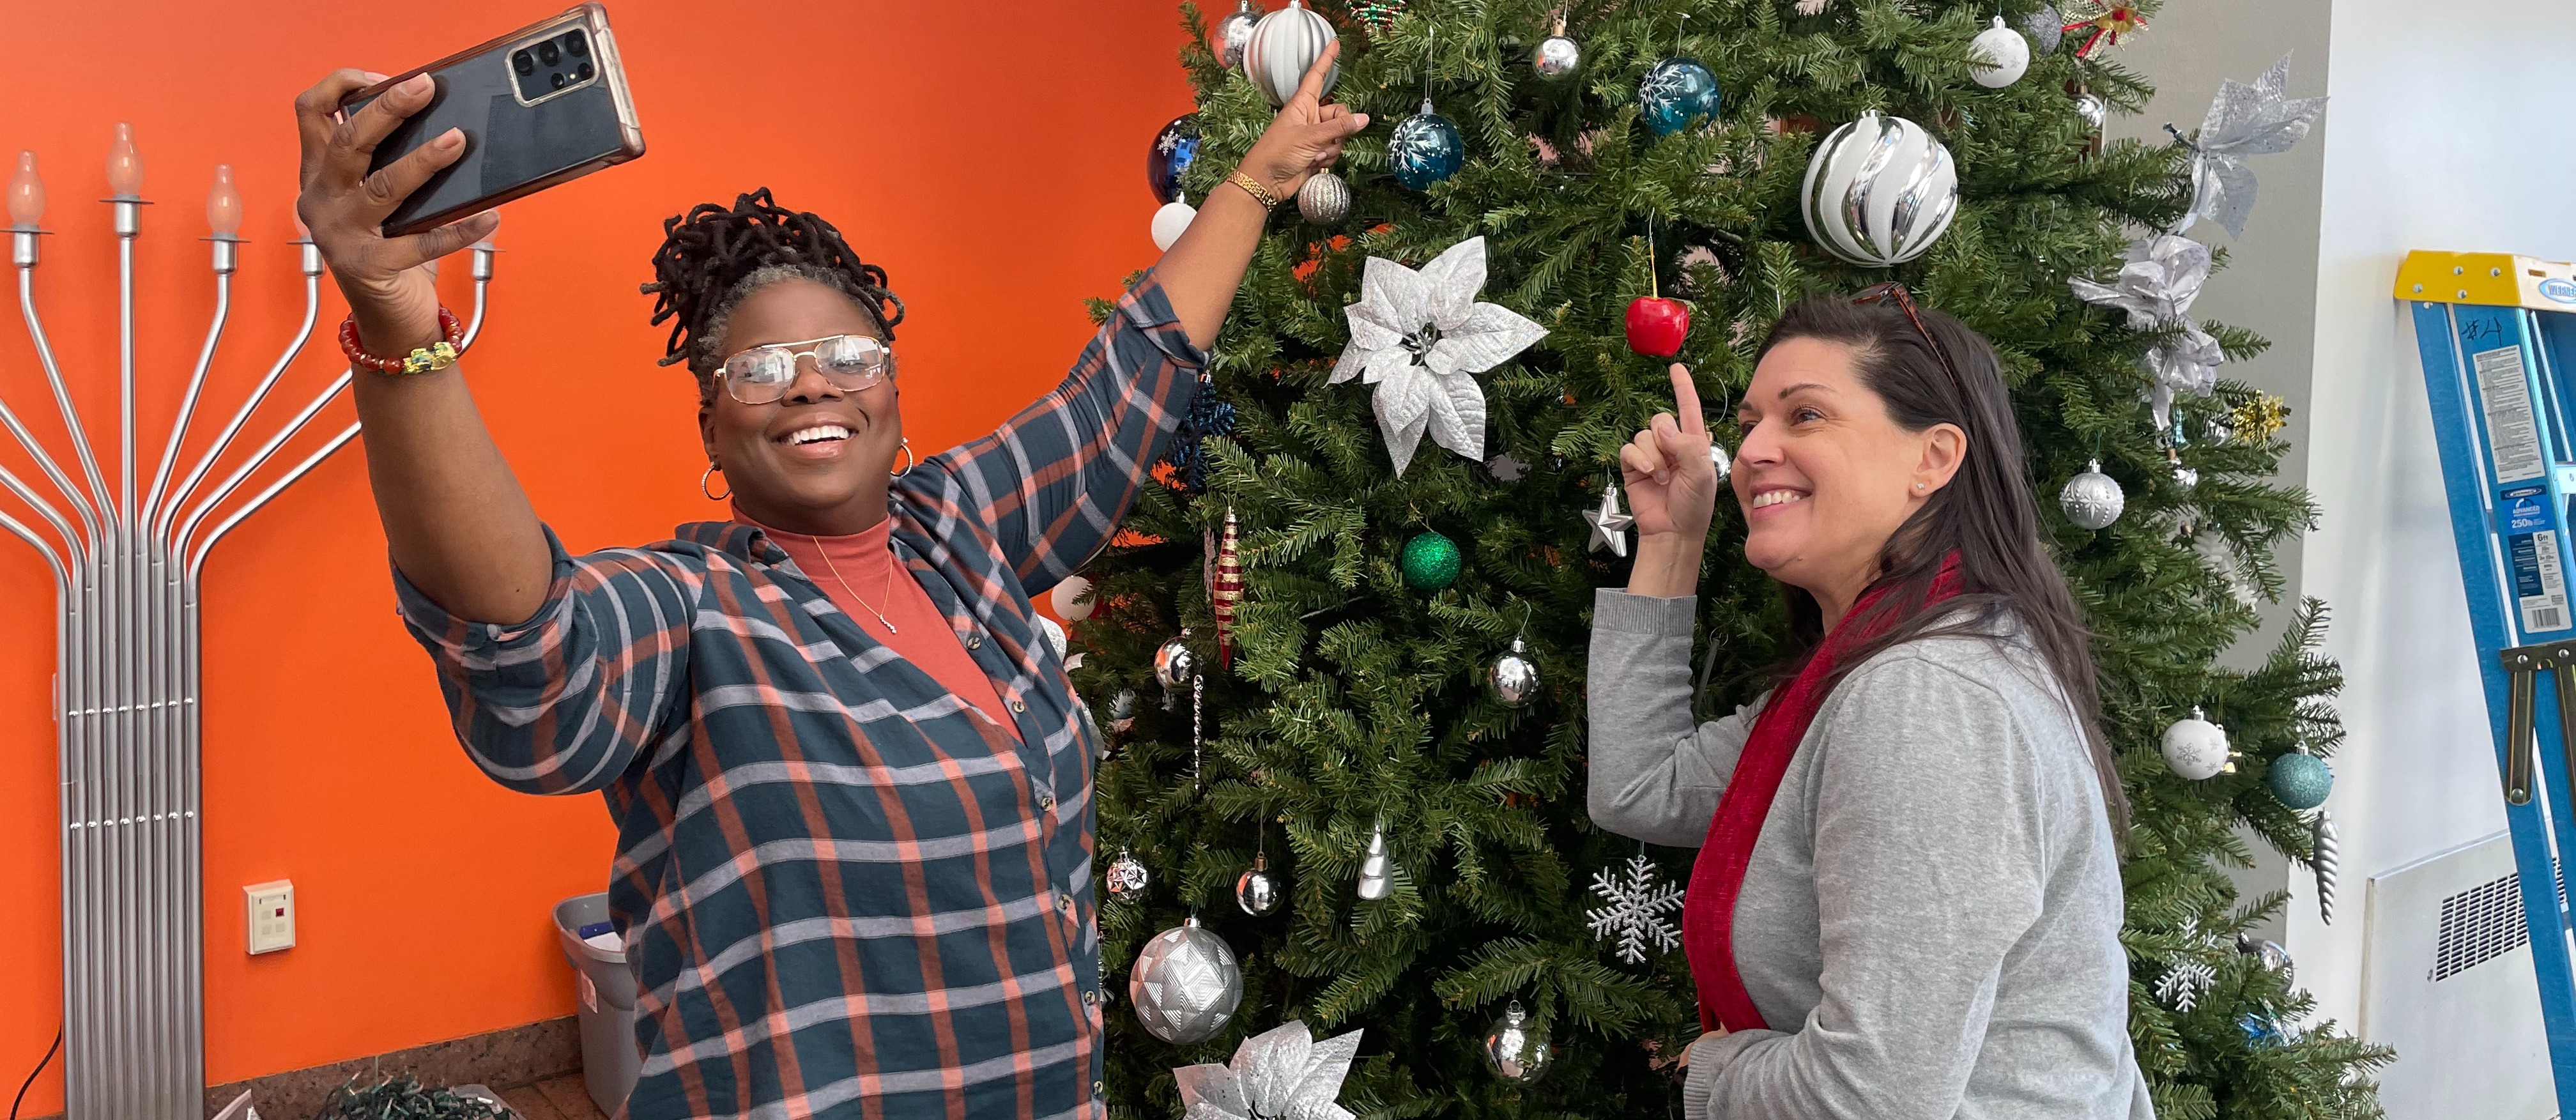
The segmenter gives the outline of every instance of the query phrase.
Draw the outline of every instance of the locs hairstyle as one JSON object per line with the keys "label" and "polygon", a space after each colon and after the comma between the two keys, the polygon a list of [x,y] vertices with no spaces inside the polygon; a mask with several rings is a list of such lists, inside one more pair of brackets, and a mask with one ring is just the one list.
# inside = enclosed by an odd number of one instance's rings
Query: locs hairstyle
{"label": "locs hairstyle", "polygon": [[887,274],[881,266],[864,262],[832,224],[817,215],[778,207],[767,187],[740,195],[730,209],[707,202],[664,221],[665,238],[651,259],[656,280],[641,286],[642,293],[656,295],[651,325],[674,321],[662,366],[685,362],[697,378],[702,404],[713,400],[716,372],[723,356],[715,352],[727,318],[745,296],[780,279],[801,278],[828,285],[853,299],[871,315],[888,343],[905,314],[903,303],[887,288]]}
{"label": "locs hairstyle", "polygon": [[[2072,592],[2043,541],[2020,432],[1995,351],[1982,336],[1950,316],[1918,305],[1922,331],[1893,303],[1857,305],[1838,299],[1811,298],[1791,307],[1773,327],[1761,352],[1800,337],[1849,345],[1859,379],[1885,402],[1891,420],[1915,433],[1944,422],[1958,425],[1967,435],[1967,456],[1949,484],[1932,495],[1887,542],[1874,586],[1901,585],[1874,610],[1890,627],[1838,661],[1836,679],[1892,645],[1927,637],[1980,634],[2007,615],[2018,624],[2076,713],[2116,836],[2125,844],[2129,812],[2115,761],[2100,725],[2100,692],[2087,631]],[[1791,675],[1815,652],[1824,634],[1820,608],[1812,594],[1783,584],[1793,642],[1790,659],[1778,671]],[[1963,593],[1936,610],[1925,611],[1923,602],[1946,555],[1958,555]],[[1957,373],[1953,378],[1940,359],[1946,353]]]}

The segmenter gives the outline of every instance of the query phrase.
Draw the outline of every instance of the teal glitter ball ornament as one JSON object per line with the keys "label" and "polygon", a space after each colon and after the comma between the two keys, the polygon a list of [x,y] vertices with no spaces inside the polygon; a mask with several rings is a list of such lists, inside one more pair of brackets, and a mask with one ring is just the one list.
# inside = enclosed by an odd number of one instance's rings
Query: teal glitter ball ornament
{"label": "teal glitter ball ornament", "polygon": [[1433,110],[1432,103],[1426,98],[1419,113],[1400,122],[1390,138],[1388,149],[1389,166],[1398,181],[1410,190],[1423,191],[1455,174],[1464,162],[1464,140],[1454,124]]}
{"label": "teal glitter ball ornament", "polygon": [[1679,131],[1703,118],[1714,118],[1719,111],[1721,98],[1719,86],[1712,72],[1696,58],[1677,57],[1654,64],[1640,81],[1638,92],[1639,102],[1651,131],[1659,138]]}
{"label": "teal glitter ball ornament", "polygon": [[2290,809],[2304,811],[2321,805],[2330,795],[2334,777],[2326,763],[2310,754],[2293,751],[2274,758],[2266,775],[2267,786],[2275,798]]}
{"label": "teal glitter ball ornament", "polygon": [[1455,582],[1462,569],[1462,552],[1455,541],[1436,531],[1425,531],[1409,539],[1402,550],[1400,564],[1406,582],[1414,588],[1427,591],[1437,591],[1448,587]]}

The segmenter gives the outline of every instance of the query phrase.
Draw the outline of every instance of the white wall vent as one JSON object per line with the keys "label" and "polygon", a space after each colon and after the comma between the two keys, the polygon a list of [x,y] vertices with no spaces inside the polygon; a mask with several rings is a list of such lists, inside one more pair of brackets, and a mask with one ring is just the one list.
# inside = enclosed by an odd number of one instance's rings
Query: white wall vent
{"label": "white wall vent", "polygon": [[2509,841],[2502,832],[2369,878],[2366,897],[2362,1002],[2355,1030],[2362,1038],[2397,1049],[2397,1061],[2380,1072],[2381,1103],[2389,1120],[2450,1120],[2461,1115],[2461,1102],[2476,1101],[2479,1120],[2548,1120],[2557,1115],[2526,925]]}

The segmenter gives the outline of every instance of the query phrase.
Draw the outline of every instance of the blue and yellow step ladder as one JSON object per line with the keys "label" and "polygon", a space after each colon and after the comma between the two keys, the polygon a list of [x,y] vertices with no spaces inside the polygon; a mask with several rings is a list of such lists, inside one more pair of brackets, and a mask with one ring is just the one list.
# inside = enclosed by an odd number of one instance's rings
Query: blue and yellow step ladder
{"label": "blue and yellow step ladder", "polygon": [[2576,565],[2569,535],[2576,493],[2576,265],[2497,253],[2456,253],[2412,251],[2400,267],[2393,293],[2412,313],[2485,695],[2561,1114],[2576,1116],[2576,971],[2572,971],[2569,923],[2555,871],[2561,854],[2576,850],[2576,678],[2576,616],[2572,616],[2568,580]]}

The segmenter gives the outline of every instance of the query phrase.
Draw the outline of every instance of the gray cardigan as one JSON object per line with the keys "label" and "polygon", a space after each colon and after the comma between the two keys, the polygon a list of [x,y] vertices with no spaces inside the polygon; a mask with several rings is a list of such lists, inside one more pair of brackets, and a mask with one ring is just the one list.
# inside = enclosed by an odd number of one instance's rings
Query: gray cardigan
{"label": "gray cardigan", "polygon": [[[1851,671],[1826,699],[1795,754],[1759,835],[1736,906],[1733,951],[1746,988],[1771,1029],[1704,1038],[1689,1050],[1686,1120],[1914,1120],[2151,1120],[2153,1112],[2127,1036],[2128,964],[2117,937],[2124,908],[2114,844],[2089,755],[2059,690],[2029,647],[2008,635],[1917,640],[1887,651]],[[1601,827],[1655,844],[1700,846],[1760,705],[1694,728],[1688,709],[1695,600],[1598,591],[1590,660],[1590,814]]]}

